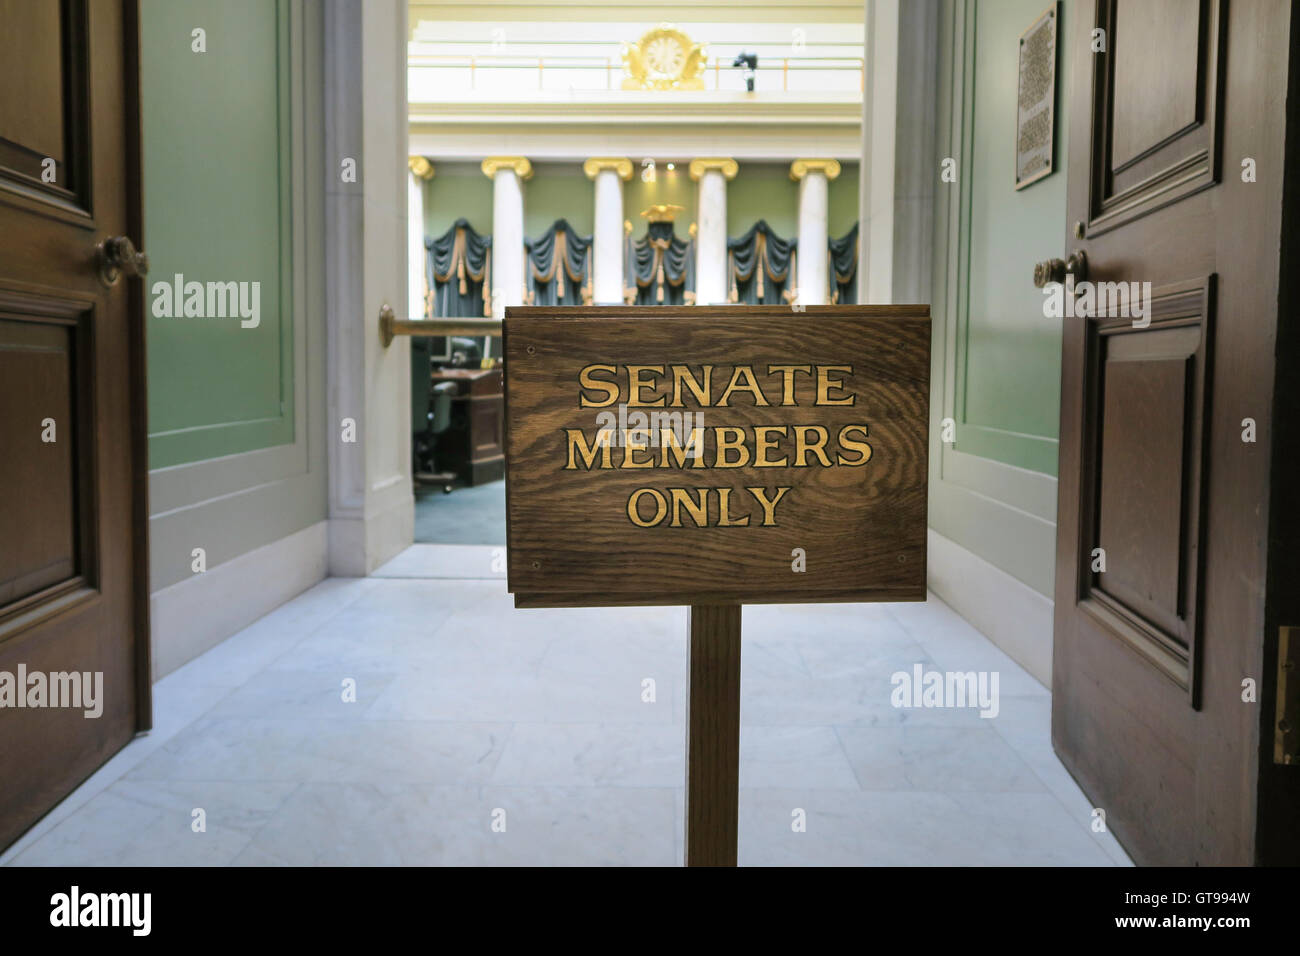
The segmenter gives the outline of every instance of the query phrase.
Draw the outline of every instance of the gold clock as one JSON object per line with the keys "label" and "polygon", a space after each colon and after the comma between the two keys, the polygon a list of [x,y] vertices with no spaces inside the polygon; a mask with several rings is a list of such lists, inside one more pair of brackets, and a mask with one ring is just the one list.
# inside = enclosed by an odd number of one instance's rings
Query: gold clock
{"label": "gold clock", "polygon": [[706,61],[704,44],[694,44],[689,37],[669,24],[664,23],[646,33],[637,43],[624,43],[622,53],[626,74],[622,89],[704,89],[703,77]]}

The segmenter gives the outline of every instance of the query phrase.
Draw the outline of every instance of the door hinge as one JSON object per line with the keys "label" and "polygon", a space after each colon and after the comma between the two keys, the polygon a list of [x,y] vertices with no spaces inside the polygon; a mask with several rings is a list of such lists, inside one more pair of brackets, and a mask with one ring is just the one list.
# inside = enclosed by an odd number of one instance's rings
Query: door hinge
{"label": "door hinge", "polygon": [[1284,627],[1279,628],[1277,687],[1277,698],[1274,731],[1274,763],[1300,765],[1300,627]]}

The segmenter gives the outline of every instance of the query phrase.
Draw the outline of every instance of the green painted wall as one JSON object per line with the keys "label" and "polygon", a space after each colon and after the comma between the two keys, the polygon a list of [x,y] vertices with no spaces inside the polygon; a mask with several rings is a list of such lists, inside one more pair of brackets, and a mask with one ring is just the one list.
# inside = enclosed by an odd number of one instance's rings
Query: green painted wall
{"label": "green painted wall", "polygon": [[435,176],[425,184],[425,237],[436,237],[450,229],[457,218],[466,218],[479,233],[489,236],[492,232],[493,185],[476,164],[440,164],[435,162]]}
{"label": "green painted wall", "polygon": [[966,119],[972,132],[971,151],[966,168],[969,203],[964,225],[969,245],[968,309],[958,342],[965,359],[957,365],[957,449],[1046,474],[1056,475],[1059,412],[1061,320],[1045,318],[1042,309],[1043,295],[1030,281],[1033,262],[1063,254],[1066,192],[1067,124],[1064,120],[1064,78],[1069,76],[1068,16],[1059,39],[1055,172],[1017,192],[1014,187],[1018,36],[1043,10],[1042,0],[1002,0],[974,5],[973,117]]}
{"label": "green painted wall", "polygon": [[[147,309],[150,466],[154,469],[293,442],[294,400],[288,170],[287,6],[260,0],[143,0],[141,7],[143,148],[146,246],[152,258]],[[260,282],[260,325],[242,329],[239,318],[161,318],[153,315],[154,283],[171,281],[178,272],[188,281]],[[191,30],[206,30],[206,53],[192,52]]]}
{"label": "green painted wall", "polygon": [[860,182],[859,163],[842,163],[841,175],[829,184],[828,195],[829,208],[828,213],[828,225],[829,235],[833,238],[839,238],[850,230],[859,217],[859,190]]}
{"label": "green painted wall", "polygon": [[640,215],[642,211],[655,204],[677,204],[685,210],[677,214],[675,232],[685,238],[689,225],[697,221],[697,184],[690,178],[686,163],[677,163],[675,170],[669,171],[661,161],[657,166],[655,183],[646,183],[641,178],[641,167],[634,162],[634,176],[624,187],[624,218],[632,223],[634,236],[640,236],[645,233],[648,220]]}
{"label": "green painted wall", "polygon": [[789,162],[777,163],[741,162],[738,174],[727,186],[727,230],[729,238],[740,236],[761,219],[765,219],[773,230],[785,239],[797,237],[798,195],[798,183],[789,179]]}
{"label": "green painted wall", "polygon": [[[789,178],[789,163],[742,163],[738,176],[728,184],[728,236],[739,236],[762,217],[782,236],[797,236],[798,184]],[[566,217],[581,234],[590,234],[594,227],[594,189],[577,162],[535,164],[533,177],[524,184],[525,235],[532,237],[542,234],[557,218]],[[441,235],[460,217],[466,217],[479,232],[492,232],[492,184],[475,165],[460,163],[436,164],[436,176],[425,184],[425,236]],[[691,180],[684,163],[669,171],[661,161],[654,184],[643,182],[639,165],[632,179],[624,185],[624,217],[632,223],[636,236],[645,232],[646,219],[639,214],[653,204],[666,203],[684,207],[676,219],[681,236],[697,218],[697,184]],[[844,163],[841,175],[830,184],[830,233],[837,237],[848,231],[858,216],[858,163]]]}
{"label": "green painted wall", "polygon": [[542,235],[558,218],[566,218],[580,235],[591,235],[594,227],[594,184],[583,173],[580,162],[561,164],[539,164],[534,166],[534,175],[524,185],[525,236],[532,238]]}
{"label": "green painted wall", "polygon": [[[337,182],[339,165],[325,156],[323,9],[312,0],[141,0],[142,98],[144,141],[145,244],[152,257],[149,286],[181,272],[189,280],[262,282],[260,327],[241,329],[238,319],[163,319],[149,315],[150,495],[150,585],[156,591],[189,580],[204,588],[191,569],[193,547],[204,547],[209,570],[323,521],[328,513],[325,339],[325,197],[327,181]],[[207,53],[191,52],[191,30],[205,29]]]}
{"label": "green painted wall", "polygon": [[[739,236],[762,217],[781,236],[794,239],[798,232],[798,208],[799,184],[789,178],[789,162],[771,163],[742,163],[737,177],[728,185],[728,236]],[[857,163],[844,162],[840,175],[828,185],[828,228],[830,236],[838,238],[848,231],[858,219],[859,167]]]}
{"label": "green painted wall", "polygon": [[[1042,295],[1031,284],[1032,264],[1063,252],[1066,228],[1066,86],[1071,60],[1067,35],[1060,36],[1054,173],[1017,192],[1013,187],[1018,37],[1044,10],[1040,0],[942,0],[939,37],[938,156],[957,159],[957,182],[936,187],[932,298],[933,328],[929,524],[935,531],[1049,598],[1054,591],[1061,324],[1042,315]],[[955,419],[955,442],[944,442],[944,418]],[[1070,23],[1069,1],[1059,4],[1063,25]]]}

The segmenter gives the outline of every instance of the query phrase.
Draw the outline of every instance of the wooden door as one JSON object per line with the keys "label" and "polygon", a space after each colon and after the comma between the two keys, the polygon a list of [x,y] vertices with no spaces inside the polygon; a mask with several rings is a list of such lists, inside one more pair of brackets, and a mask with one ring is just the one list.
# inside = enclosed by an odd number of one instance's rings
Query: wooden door
{"label": "wooden door", "polygon": [[[1290,10],[1282,0],[1083,0],[1074,4],[1074,75],[1070,78],[1067,249],[1084,251],[1088,281],[1150,283],[1150,316],[1102,314],[1064,320],[1052,723],[1054,746],[1113,832],[1138,864],[1245,864],[1295,859],[1297,802],[1279,816],[1259,808],[1296,784],[1295,769],[1272,766],[1272,700],[1277,638],[1266,625],[1273,387],[1286,356],[1275,356],[1283,211]],[[1254,422],[1255,441],[1246,441],[1247,419]]]}
{"label": "wooden door", "polygon": [[111,286],[101,279],[97,246],[104,238],[126,236],[140,242],[137,26],[135,2],[0,0],[0,703],[0,849],[7,845],[151,722],[148,662],[143,328],[140,281],[119,275]]}

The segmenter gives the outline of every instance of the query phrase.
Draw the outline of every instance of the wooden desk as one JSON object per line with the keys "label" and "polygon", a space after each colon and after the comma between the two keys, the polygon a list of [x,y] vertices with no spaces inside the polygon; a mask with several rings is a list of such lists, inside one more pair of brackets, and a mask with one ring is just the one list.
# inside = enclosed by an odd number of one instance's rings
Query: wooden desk
{"label": "wooden desk", "polygon": [[439,468],[453,471],[466,484],[471,486],[501,479],[504,473],[503,400],[502,370],[498,368],[488,370],[447,368],[433,371],[431,379],[433,385],[453,381],[458,389],[452,400],[451,422],[447,431],[439,436],[436,453]]}

